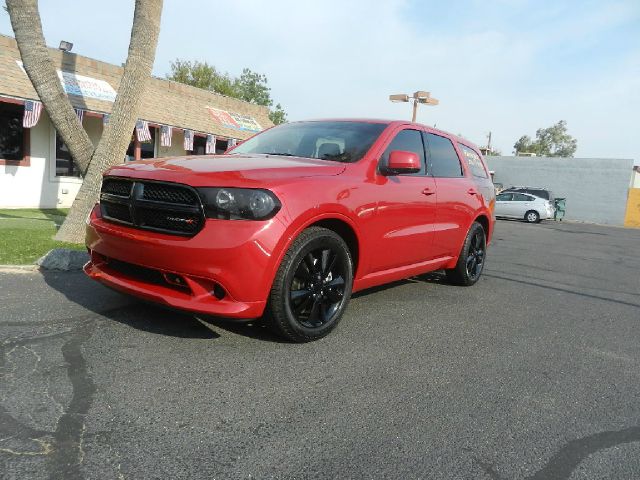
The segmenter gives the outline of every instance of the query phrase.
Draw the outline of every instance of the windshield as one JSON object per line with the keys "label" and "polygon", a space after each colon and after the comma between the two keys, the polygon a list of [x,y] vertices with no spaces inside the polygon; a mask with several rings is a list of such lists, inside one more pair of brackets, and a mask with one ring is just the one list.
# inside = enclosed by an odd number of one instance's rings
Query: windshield
{"label": "windshield", "polygon": [[343,121],[315,121],[313,122],[299,122],[284,124],[270,129],[251,138],[234,149],[230,154],[268,154],[312,158],[342,162],[354,162],[363,157],[377,138],[387,125],[383,123],[374,123]]}

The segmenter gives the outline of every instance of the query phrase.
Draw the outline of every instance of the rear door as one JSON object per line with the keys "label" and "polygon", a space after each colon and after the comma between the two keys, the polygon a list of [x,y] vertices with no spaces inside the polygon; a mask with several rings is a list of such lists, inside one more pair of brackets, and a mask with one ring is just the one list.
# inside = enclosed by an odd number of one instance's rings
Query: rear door
{"label": "rear door", "polygon": [[533,203],[536,198],[527,194],[521,193],[514,193],[513,195],[512,208],[513,216],[519,218],[524,218],[525,213],[529,210],[533,208]]}
{"label": "rear door", "polygon": [[[385,149],[380,158],[376,184],[377,205],[374,230],[377,241],[371,261],[371,271],[380,271],[421,262],[432,258],[433,231],[436,215],[436,192],[434,179],[427,175],[426,157],[421,131],[410,128],[404,128],[397,132]],[[379,170],[386,165],[390,151],[399,150],[415,152],[421,160],[422,166],[421,171],[415,174],[382,175]]]}
{"label": "rear door", "polygon": [[428,156],[428,167],[436,182],[438,206],[436,217],[436,232],[434,238],[434,253],[437,257],[450,256],[457,256],[476,211],[481,207],[480,193],[471,176],[465,169],[452,142],[449,138],[433,133],[425,133]]}

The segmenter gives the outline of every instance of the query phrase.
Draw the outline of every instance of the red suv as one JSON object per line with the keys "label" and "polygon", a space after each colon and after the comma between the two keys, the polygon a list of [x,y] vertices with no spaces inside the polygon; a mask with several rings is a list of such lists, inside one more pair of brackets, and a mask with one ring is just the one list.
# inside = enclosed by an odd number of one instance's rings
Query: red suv
{"label": "red suv", "polygon": [[90,277],[120,291],[175,308],[237,319],[264,317],[286,338],[300,342],[318,339],[331,331],[342,317],[352,292],[442,268],[452,283],[471,286],[480,278],[494,224],[494,188],[479,150],[465,139],[415,123],[371,120],[329,120],[288,123],[260,133],[221,156],[195,156],[139,161],[113,167],[104,174],[100,199],[88,220],[86,243],[92,257],[84,270]]}

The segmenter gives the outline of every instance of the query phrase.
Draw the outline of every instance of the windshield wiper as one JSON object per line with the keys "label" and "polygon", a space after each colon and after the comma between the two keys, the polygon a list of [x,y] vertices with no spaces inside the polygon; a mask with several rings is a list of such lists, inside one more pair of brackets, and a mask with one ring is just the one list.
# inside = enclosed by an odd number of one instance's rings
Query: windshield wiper
{"label": "windshield wiper", "polygon": [[295,156],[294,154],[288,153],[287,153],[270,152],[265,154],[269,155],[286,156]]}

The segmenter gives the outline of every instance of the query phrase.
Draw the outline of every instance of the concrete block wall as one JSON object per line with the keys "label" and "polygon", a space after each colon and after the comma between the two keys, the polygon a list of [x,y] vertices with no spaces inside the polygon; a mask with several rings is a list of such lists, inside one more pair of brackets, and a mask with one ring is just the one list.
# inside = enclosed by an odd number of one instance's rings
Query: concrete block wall
{"label": "concrete block wall", "polygon": [[631,182],[634,161],[630,159],[564,158],[542,157],[520,157],[490,156],[486,158],[489,169],[495,172],[494,181],[507,187],[517,185],[543,187],[550,189],[556,197],[567,197],[566,219],[587,222],[623,226],[624,222],[629,187]]}

